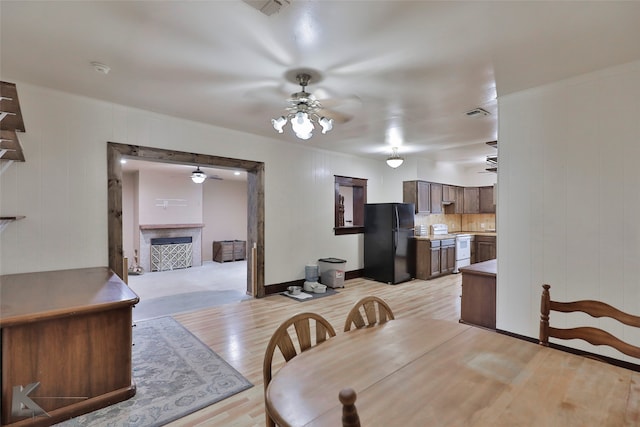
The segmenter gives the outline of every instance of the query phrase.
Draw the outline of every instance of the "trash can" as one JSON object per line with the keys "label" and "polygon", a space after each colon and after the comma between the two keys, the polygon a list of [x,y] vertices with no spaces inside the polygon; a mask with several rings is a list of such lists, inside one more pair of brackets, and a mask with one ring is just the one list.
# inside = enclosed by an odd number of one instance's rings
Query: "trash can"
{"label": "trash can", "polygon": [[335,258],[324,258],[318,260],[318,264],[320,277],[320,281],[322,284],[332,288],[344,287],[344,280],[346,260]]}

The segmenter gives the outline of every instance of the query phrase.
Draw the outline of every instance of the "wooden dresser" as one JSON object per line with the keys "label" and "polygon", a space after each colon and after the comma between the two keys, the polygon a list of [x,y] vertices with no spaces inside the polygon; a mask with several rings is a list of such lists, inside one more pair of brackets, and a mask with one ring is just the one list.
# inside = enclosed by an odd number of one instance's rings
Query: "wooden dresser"
{"label": "wooden dresser", "polygon": [[[140,298],[107,267],[78,269],[0,276],[0,320],[2,369],[1,374],[1,426],[47,426],[127,399],[135,394],[135,386],[132,382],[132,308]],[[17,412],[12,409],[12,401],[25,403],[29,399],[34,403]],[[47,415],[27,416],[35,410],[44,410]],[[24,387],[23,396],[13,393],[20,386]]]}

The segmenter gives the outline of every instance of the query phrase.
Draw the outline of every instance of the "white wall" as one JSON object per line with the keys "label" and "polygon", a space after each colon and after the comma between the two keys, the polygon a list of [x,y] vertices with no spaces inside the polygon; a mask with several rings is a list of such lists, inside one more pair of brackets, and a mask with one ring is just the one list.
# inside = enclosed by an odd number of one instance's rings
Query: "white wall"
{"label": "white wall", "polygon": [[213,241],[230,240],[247,240],[248,207],[247,194],[247,181],[217,180],[208,179],[203,184],[204,198],[203,211],[203,221],[205,225],[203,229],[203,261],[212,261],[213,254],[212,247]]}
{"label": "white wall", "polygon": [[[265,273],[266,285],[303,278],[305,264],[330,255],[346,259],[348,269],[361,268],[362,238],[358,235],[334,236],[334,174],[370,178],[369,197],[373,200],[382,199],[383,187],[378,184],[388,168],[383,162],[308,148],[310,144],[298,145],[241,133],[25,84],[5,76],[17,85],[27,132],[21,137],[26,163],[16,162],[2,174],[0,186],[0,214],[5,215],[26,215],[25,219],[10,224],[0,235],[0,274],[66,269],[107,265],[107,206],[106,141],[142,145],[265,162]],[[401,193],[401,182],[387,183]]]}
{"label": "white wall", "polygon": [[198,224],[203,223],[203,186],[192,182],[188,175],[182,174],[169,174],[156,171],[140,170],[138,177],[138,218],[141,225],[168,224]]}
{"label": "white wall", "polygon": [[[540,297],[543,283],[550,283],[552,300],[590,299],[601,300],[635,314],[640,314],[640,280],[637,267],[640,255],[640,169],[637,165],[640,153],[640,61],[499,98],[499,154],[498,255],[497,328],[532,337],[538,337]],[[625,330],[613,322],[581,318],[640,345],[640,332]],[[564,341],[563,344],[627,360],[637,361],[605,347],[599,348],[577,341]],[[577,323],[560,314],[552,314],[554,322],[564,327]]]}
{"label": "white wall", "polygon": [[27,162],[16,162],[2,174],[0,185],[0,214],[5,215],[26,215],[25,219],[10,224],[0,235],[0,274],[43,271],[108,265],[106,141],[177,150],[265,162],[265,281],[266,285],[304,278],[304,266],[321,258],[336,257],[347,260],[346,270],[362,269],[362,235],[334,236],[334,174],[368,179],[368,201],[372,203],[402,201],[402,180],[417,179],[417,159],[409,159],[398,169],[390,169],[384,161],[335,153],[313,148],[315,143],[291,144],[275,138],[264,138],[65,93],[24,83],[9,76],[3,76],[7,81],[16,82],[27,132],[20,137]]}

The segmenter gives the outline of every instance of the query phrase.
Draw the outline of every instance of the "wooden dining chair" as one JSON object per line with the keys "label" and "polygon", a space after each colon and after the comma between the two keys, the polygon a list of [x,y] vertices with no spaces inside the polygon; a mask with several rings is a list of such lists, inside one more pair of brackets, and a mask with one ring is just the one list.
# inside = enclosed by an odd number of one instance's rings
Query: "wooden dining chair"
{"label": "wooden dining chair", "polygon": [[625,354],[640,359],[640,347],[632,345],[623,341],[604,330],[592,327],[580,327],[563,329],[550,326],[550,311],[568,312],[583,312],[597,318],[604,317],[609,317],[629,326],[640,327],[640,316],[631,315],[600,301],[584,300],[569,302],[562,302],[552,301],[550,297],[550,285],[544,283],[541,301],[541,313],[539,337],[540,344],[548,346],[550,337],[562,339],[581,339],[595,345],[606,345],[612,347]]}
{"label": "wooden dining chair", "polygon": [[355,391],[351,388],[345,388],[340,391],[339,395],[339,399],[343,406],[342,415],[342,427],[360,427],[360,422],[359,417],[355,403],[357,397]]}
{"label": "wooden dining chair", "polygon": [[[277,347],[279,349],[286,362],[292,359],[298,354],[307,350],[315,345],[317,345],[336,335],[334,328],[325,318],[318,314],[309,312],[297,314],[286,320],[279,326],[273,334],[266,348],[263,365],[263,374],[265,394],[265,400],[267,387],[272,378],[272,365],[274,354]],[[265,404],[266,420],[267,427],[274,427],[275,425],[267,410]],[[312,323],[315,329],[315,341],[312,335]],[[298,344],[296,347],[293,337],[295,337]]]}
{"label": "wooden dining chair", "polygon": [[344,328],[344,332],[350,331],[352,325],[355,325],[356,329],[363,328],[385,323],[389,320],[393,320],[394,316],[392,310],[386,302],[380,298],[375,296],[367,296],[356,302],[349,312],[347,316]]}

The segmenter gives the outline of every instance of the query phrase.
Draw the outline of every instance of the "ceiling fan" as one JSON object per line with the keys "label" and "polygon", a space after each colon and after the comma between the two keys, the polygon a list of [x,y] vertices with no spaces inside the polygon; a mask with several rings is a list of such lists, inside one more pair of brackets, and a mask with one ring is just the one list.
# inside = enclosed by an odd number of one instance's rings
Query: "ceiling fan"
{"label": "ceiling fan", "polygon": [[203,172],[200,168],[201,167],[197,166],[197,169],[193,171],[189,177],[194,183],[199,184],[203,183],[206,179],[220,180],[224,179],[217,175],[208,175]]}
{"label": "ceiling fan", "polygon": [[[283,128],[287,122],[291,122],[292,127],[297,137],[301,139],[309,139],[312,135],[312,133],[315,128],[314,121],[321,126],[323,135],[332,130],[334,123],[345,123],[352,119],[352,115],[329,109],[325,103],[330,104],[337,105],[346,103],[346,100],[329,99],[320,101],[317,97],[306,90],[307,87],[311,81],[320,81],[319,73],[308,70],[291,70],[284,76],[290,81],[294,80],[300,85],[301,90],[290,95],[286,101],[285,114],[271,121],[274,128],[278,133],[283,133]],[[351,96],[350,100],[356,99],[360,103],[359,98]]]}

